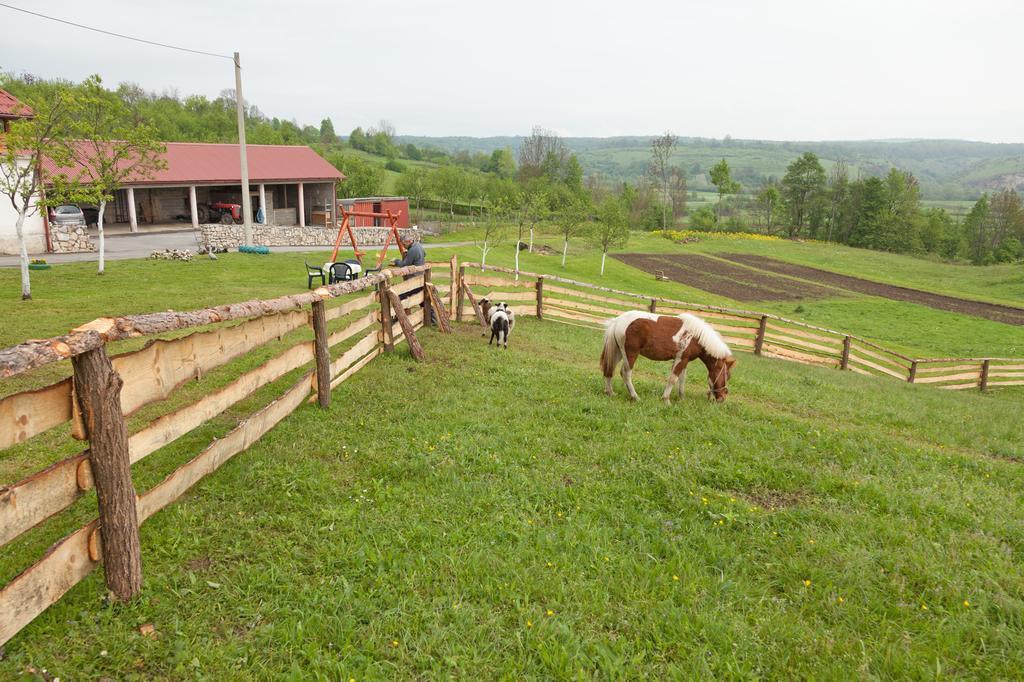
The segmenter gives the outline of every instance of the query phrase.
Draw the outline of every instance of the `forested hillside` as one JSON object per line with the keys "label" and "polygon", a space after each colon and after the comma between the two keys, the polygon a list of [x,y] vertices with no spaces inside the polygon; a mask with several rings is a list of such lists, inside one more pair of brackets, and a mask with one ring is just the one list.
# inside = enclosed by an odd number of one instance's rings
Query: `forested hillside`
{"label": "forested hillside", "polygon": [[[799,142],[680,137],[671,162],[686,169],[691,189],[709,188],[711,184],[706,172],[724,157],[733,170],[733,176],[745,186],[754,186],[767,179],[783,177],[788,165],[806,151],[815,152],[827,170],[838,161],[845,161],[854,174],[885,176],[892,167],[912,172],[919,181],[925,199],[977,199],[985,191],[1024,187],[1024,144],[996,144],[955,140],[898,140]],[[652,136],[631,136],[604,138],[563,137],[568,148],[576,154],[587,173],[596,172],[610,179],[635,181],[646,172]],[[486,138],[399,136],[399,141],[438,148],[452,153],[460,151],[486,153],[507,147],[517,150],[523,136],[490,137]]]}

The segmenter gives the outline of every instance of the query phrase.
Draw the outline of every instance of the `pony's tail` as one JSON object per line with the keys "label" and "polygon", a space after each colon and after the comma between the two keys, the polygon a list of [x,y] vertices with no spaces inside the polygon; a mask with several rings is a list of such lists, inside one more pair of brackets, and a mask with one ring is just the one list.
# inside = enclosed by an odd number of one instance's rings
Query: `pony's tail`
{"label": "pony's tail", "polygon": [[600,365],[604,376],[612,376],[615,368],[620,359],[620,348],[615,336],[615,325],[609,324],[605,328],[604,343],[600,361]]}

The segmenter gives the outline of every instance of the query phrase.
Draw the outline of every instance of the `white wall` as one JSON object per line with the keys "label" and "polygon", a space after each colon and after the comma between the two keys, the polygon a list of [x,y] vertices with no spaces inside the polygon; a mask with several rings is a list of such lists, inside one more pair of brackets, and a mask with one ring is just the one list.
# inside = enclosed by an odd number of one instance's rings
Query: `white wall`
{"label": "white wall", "polygon": [[[18,214],[12,205],[8,197],[5,195],[0,197],[0,254],[19,254],[19,249],[16,228]],[[44,253],[46,249],[44,222],[38,210],[27,216],[23,228],[29,253],[34,254]]]}

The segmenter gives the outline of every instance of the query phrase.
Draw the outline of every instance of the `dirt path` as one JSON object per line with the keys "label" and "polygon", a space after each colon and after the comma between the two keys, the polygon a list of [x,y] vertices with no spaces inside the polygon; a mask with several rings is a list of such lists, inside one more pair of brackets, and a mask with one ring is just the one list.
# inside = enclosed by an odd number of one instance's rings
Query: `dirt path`
{"label": "dirt path", "polygon": [[1024,325],[1024,309],[1005,305],[976,301],[871,281],[756,255],[734,254],[716,254],[722,258],[777,274],[795,277],[859,293],[918,304],[940,310],[964,314],[1015,325]]}
{"label": "dirt path", "polygon": [[614,254],[615,258],[629,265],[653,274],[660,270],[671,280],[705,291],[740,301],[798,300],[839,296],[842,292],[786,277],[771,275],[744,267],[730,264],[718,259],[695,254],[650,254],[631,253],[627,254]]}

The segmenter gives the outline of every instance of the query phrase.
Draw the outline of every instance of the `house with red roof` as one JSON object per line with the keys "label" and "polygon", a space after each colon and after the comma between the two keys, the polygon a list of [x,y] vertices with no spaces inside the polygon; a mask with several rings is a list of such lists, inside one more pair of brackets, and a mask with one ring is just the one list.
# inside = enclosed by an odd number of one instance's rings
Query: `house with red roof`
{"label": "house with red roof", "polygon": [[[16,228],[18,213],[6,196],[0,196],[0,254],[19,254],[19,244]],[[4,134],[8,132],[12,123],[17,120],[32,117],[33,110],[5,90],[0,89],[0,148],[2,148]],[[34,210],[26,217],[23,227],[27,249],[31,253],[40,253],[46,251],[48,246],[45,216],[41,215],[41,211]]]}
{"label": "house with red roof", "polygon": [[[130,177],[116,194],[105,218],[105,224],[126,223],[132,232],[157,226],[189,224],[196,229],[200,223],[230,221],[237,216],[242,197],[239,144],[168,142],[163,157],[165,167],[146,177]],[[310,224],[333,224],[337,183],[345,176],[309,147],[281,145],[247,145],[251,205],[255,216],[267,224],[286,226],[304,226]],[[74,178],[75,168],[58,168],[51,162],[43,162],[43,175],[52,178],[60,173]],[[83,150],[87,155],[90,145],[83,143]]]}
{"label": "house with red roof", "polygon": [[[242,193],[239,144],[168,142],[163,157],[166,166],[151,176],[129,178],[107,207],[103,222],[116,234],[120,223],[124,232],[163,230],[170,228],[193,229],[206,222],[240,222]],[[247,145],[251,205],[255,222],[282,226],[335,225],[337,207],[337,183],[344,181],[344,175],[308,146],[266,145]],[[34,254],[54,250],[46,215],[36,216],[26,228],[31,235],[29,250]],[[31,110],[8,93],[0,89],[0,118],[6,131],[11,121],[31,115]],[[15,219],[0,206],[0,253],[16,253]],[[51,161],[43,160],[42,167],[44,186],[51,184],[58,174],[75,177],[76,168],[59,168]],[[91,146],[82,142],[83,150]]]}

